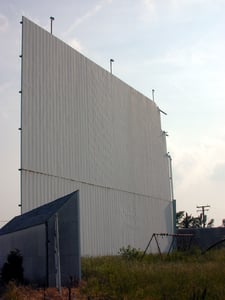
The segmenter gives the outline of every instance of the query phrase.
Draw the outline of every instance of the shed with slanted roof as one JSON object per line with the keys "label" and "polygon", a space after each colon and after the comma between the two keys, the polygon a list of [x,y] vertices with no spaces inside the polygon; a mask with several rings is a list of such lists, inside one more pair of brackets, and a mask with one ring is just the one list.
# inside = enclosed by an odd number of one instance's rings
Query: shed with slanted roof
{"label": "shed with slanted roof", "polygon": [[67,285],[71,279],[80,280],[80,232],[79,209],[79,192],[77,191],[49,203],[41,206],[28,212],[14,218],[0,229],[0,268],[4,264],[10,251],[15,249],[19,249],[23,258],[24,278],[31,283],[38,283],[42,285],[53,286],[57,286],[60,280],[63,285]]}

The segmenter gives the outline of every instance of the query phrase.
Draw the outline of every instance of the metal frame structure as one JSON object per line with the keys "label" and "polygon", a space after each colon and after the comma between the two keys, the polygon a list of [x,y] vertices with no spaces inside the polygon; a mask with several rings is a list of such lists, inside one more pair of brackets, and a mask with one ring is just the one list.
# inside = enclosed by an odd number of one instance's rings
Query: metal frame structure
{"label": "metal frame structure", "polygon": [[188,250],[190,247],[191,243],[193,235],[194,234],[178,234],[160,233],[153,233],[146,247],[142,256],[142,258],[144,257],[150,245],[153,240],[154,239],[156,243],[158,250],[159,254],[162,255],[162,251],[161,251],[158,239],[158,237],[172,237],[172,240],[169,247],[167,254],[169,254],[173,248],[174,242],[178,238],[184,237],[187,238],[187,237],[190,238],[188,246]]}

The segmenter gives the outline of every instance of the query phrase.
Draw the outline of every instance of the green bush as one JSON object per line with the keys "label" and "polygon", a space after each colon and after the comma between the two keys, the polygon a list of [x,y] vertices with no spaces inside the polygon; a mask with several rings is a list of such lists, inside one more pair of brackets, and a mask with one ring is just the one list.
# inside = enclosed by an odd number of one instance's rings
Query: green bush
{"label": "green bush", "polygon": [[132,248],[129,244],[126,248],[124,247],[120,248],[119,252],[117,253],[120,255],[124,258],[128,260],[133,260],[141,258],[141,257],[143,254],[144,253],[139,250],[141,249]]}
{"label": "green bush", "polygon": [[4,284],[6,284],[10,282],[10,281],[14,281],[18,283],[22,283],[23,281],[23,265],[22,267],[23,262],[23,258],[18,249],[14,249],[16,250],[10,252],[7,257],[7,261],[3,266],[1,272],[1,278]]}

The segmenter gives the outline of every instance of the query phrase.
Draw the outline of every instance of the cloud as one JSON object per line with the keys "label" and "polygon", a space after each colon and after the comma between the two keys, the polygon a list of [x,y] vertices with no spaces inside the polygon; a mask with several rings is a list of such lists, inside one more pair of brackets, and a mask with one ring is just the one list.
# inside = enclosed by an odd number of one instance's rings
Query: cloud
{"label": "cloud", "polygon": [[209,11],[215,10],[219,10],[223,9],[224,4],[224,0],[213,0],[215,1],[207,0],[168,0],[164,1],[160,0],[142,0],[145,9],[143,13],[144,20],[150,23],[153,21],[158,21],[161,23],[169,21],[175,23],[180,23],[182,24],[191,22],[194,19],[199,19],[199,16],[203,16]]}
{"label": "cloud", "polygon": [[2,83],[0,78],[0,127],[5,129],[2,131],[4,142],[8,140],[12,139],[12,136],[7,134],[7,130],[12,126],[13,127],[18,121],[20,117],[19,111],[20,109],[20,101],[15,101],[15,99],[19,99],[18,90],[16,89],[17,81],[14,81],[11,77],[8,81],[6,78],[2,78]]}
{"label": "cloud", "polygon": [[209,51],[204,48],[203,48],[192,46],[189,47],[177,49],[172,49],[165,53],[164,56],[155,60],[154,63],[159,63],[170,64],[175,65],[180,67],[184,67],[192,65],[204,65],[215,60],[217,60],[217,56],[213,54],[214,53]]}
{"label": "cloud", "polygon": [[154,0],[144,0],[144,4],[146,8],[151,15],[155,15],[156,11],[156,4]]}
{"label": "cloud", "polygon": [[75,39],[72,39],[68,41],[68,44],[73,48],[80,52],[84,52],[84,48],[83,47],[79,41]]}
{"label": "cloud", "polygon": [[210,178],[215,181],[223,181],[224,183],[225,179],[225,161],[220,161],[222,162],[219,162],[215,165]]}
{"label": "cloud", "polygon": [[190,50],[189,52],[187,48],[185,49],[170,49],[166,52],[164,53],[160,56],[153,58],[148,61],[149,64],[167,64],[175,66],[183,67],[187,65],[190,60]]}
{"label": "cloud", "polygon": [[0,14],[0,32],[6,32],[7,28],[8,30],[8,24],[9,26],[8,20],[6,16]]}
{"label": "cloud", "polygon": [[189,184],[193,184],[196,182],[204,180],[209,180],[219,178],[216,174],[221,175],[223,170],[225,176],[225,163],[223,159],[221,162],[221,157],[224,158],[225,148],[225,138],[205,137],[196,144],[187,148],[185,148],[179,145],[175,144],[171,145],[174,152],[174,166],[175,172],[178,176],[177,177],[180,188],[187,188]]}
{"label": "cloud", "polygon": [[[11,82],[3,82],[5,83],[1,83],[0,86],[0,95],[4,93],[5,93],[8,89],[9,91],[12,86]],[[0,102],[1,103],[3,101],[1,97]]]}
{"label": "cloud", "polygon": [[113,1],[111,0],[103,0],[101,1],[100,1],[92,8],[88,11],[82,16],[77,19],[67,30],[64,34],[65,35],[69,35],[79,26],[83,23],[87,21],[87,20],[95,15],[106,5],[111,3]]}
{"label": "cloud", "polygon": [[155,22],[158,18],[158,6],[156,1],[154,0],[143,0],[144,10],[143,8],[141,19],[143,21],[146,23],[151,23]]}
{"label": "cloud", "polygon": [[195,4],[202,4],[208,2],[205,0],[181,0],[183,1],[179,0],[169,0],[168,2],[171,4],[174,9],[178,9],[185,8],[187,6],[189,6]]}
{"label": "cloud", "polygon": [[224,182],[225,178],[225,162],[224,158],[225,148],[225,133],[221,131],[221,136],[217,136],[199,137],[199,141],[194,145],[184,147],[178,140],[170,144],[170,152],[172,155],[173,161],[174,187],[175,198],[177,199],[178,210],[185,210],[192,214],[196,214],[196,205],[208,204],[211,205],[210,212],[210,218],[215,218],[217,225],[220,225],[221,220],[225,217],[224,212],[225,206],[221,200],[223,199],[225,190]]}
{"label": "cloud", "polygon": [[224,63],[222,60],[223,54],[225,50],[225,42],[220,37],[213,37],[212,33],[205,33],[205,34],[201,36],[201,40],[197,40],[191,37],[189,39],[190,42],[185,44],[181,46],[177,45],[172,46],[162,51],[154,57],[152,57],[145,62],[145,64],[152,65],[170,65],[174,67],[185,68],[189,69],[190,67],[195,66],[200,70],[202,70],[198,68],[205,66],[209,68],[211,73],[213,68],[217,68],[217,73],[220,67],[221,67],[221,70],[225,70],[222,66]]}

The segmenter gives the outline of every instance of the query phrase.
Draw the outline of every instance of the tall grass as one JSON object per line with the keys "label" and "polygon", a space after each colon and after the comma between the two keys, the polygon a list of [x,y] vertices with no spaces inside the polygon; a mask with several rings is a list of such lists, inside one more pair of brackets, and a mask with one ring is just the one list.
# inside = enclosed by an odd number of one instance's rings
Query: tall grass
{"label": "tall grass", "polygon": [[198,253],[189,254],[181,253],[173,253],[169,256],[149,255],[145,256],[143,260],[137,259],[126,259],[122,256],[112,257],[84,258],[82,261],[82,273],[85,283],[82,288],[82,292],[91,299],[128,299],[170,300],[199,300],[197,299],[221,300],[225,299],[225,250],[219,251],[213,251],[202,255]]}

